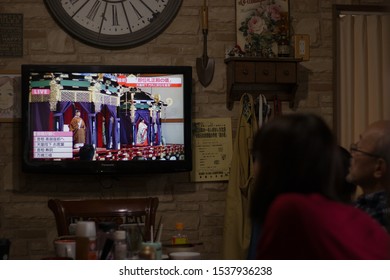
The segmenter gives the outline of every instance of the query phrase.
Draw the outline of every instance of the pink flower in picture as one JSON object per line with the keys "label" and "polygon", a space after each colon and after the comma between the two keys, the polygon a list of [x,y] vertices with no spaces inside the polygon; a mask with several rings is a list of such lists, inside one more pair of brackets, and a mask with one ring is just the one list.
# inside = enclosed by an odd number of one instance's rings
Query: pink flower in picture
{"label": "pink flower in picture", "polygon": [[252,34],[262,34],[263,32],[267,30],[267,26],[265,20],[262,18],[258,16],[253,16],[248,22],[248,32]]}
{"label": "pink flower in picture", "polygon": [[276,4],[275,4],[268,6],[268,12],[270,16],[270,17],[273,21],[277,21],[281,20],[281,6]]}

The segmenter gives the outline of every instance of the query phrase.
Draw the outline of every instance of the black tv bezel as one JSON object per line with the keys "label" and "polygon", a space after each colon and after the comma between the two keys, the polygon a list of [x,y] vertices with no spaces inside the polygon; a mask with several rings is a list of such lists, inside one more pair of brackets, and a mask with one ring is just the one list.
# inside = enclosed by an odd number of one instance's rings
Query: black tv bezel
{"label": "black tv bezel", "polygon": [[[192,171],[192,118],[191,114],[192,110],[192,66],[172,66],[150,65],[75,65],[33,64],[25,64],[21,66],[22,86],[22,161],[22,171],[28,173],[49,173],[72,174],[117,174],[126,175],[152,173],[164,173],[187,172]],[[167,160],[163,161],[157,160],[131,161],[35,161],[30,159],[30,155],[32,147],[32,134],[30,130],[29,109],[29,72],[54,72],[109,73],[160,74],[183,74],[183,90],[184,94],[183,99],[184,131],[184,160]]]}

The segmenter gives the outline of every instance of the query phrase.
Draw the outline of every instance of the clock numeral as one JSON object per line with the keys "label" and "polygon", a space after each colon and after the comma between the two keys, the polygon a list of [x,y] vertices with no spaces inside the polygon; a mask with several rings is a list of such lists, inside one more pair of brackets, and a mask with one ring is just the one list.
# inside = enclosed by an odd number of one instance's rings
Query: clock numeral
{"label": "clock numeral", "polygon": [[92,5],[92,9],[88,12],[87,17],[88,19],[93,21],[94,20],[101,5],[101,1],[97,0],[96,0],[93,6]]}
{"label": "clock numeral", "polygon": [[115,26],[119,26],[118,16],[117,7],[118,6],[112,6],[112,25]]}

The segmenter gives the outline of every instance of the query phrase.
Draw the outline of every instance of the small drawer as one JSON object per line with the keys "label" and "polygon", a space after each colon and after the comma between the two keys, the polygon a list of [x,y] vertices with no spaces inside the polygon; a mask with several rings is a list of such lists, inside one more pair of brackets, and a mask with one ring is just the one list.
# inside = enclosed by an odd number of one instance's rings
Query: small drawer
{"label": "small drawer", "polygon": [[296,83],[297,81],[297,76],[296,63],[282,62],[284,63],[278,63],[276,67],[276,82],[279,83]]}
{"label": "small drawer", "polygon": [[235,69],[235,82],[242,83],[251,83],[255,82],[255,63],[251,62],[236,62]]}
{"label": "small drawer", "polygon": [[275,68],[275,63],[271,62],[259,62],[257,63],[256,64],[256,82],[259,83],[274,83],[275,81],[275,72],[276,66]]}

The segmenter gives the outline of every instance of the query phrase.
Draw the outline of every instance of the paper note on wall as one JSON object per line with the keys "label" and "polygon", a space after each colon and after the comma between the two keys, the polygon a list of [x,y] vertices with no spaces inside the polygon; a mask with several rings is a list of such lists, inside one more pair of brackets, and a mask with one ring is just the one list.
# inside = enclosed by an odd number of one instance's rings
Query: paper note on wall
{"label": "paper note on wall", "polygon": [[191,173],[191,179],[198,182],[205,181],[225,181],[229,179],[230,167],[232,155],[232,141],[231,118],[210,118],[208,119],[195,119],[192,126],[193,136],[193,169]]}

